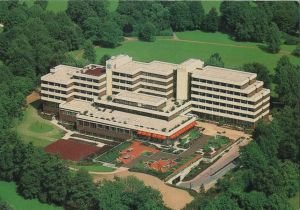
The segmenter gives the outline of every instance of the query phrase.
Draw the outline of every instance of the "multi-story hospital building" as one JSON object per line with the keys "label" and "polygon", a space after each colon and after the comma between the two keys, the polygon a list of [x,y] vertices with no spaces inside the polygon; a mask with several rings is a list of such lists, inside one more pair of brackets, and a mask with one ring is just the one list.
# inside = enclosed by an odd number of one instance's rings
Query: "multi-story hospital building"
{"label": "multi-story hospital building", "polygon": [[107,138],[122,139],[138,136],[155,140],[169,142],[176,139],[188,130],[196,126],[196,117],[247,127],[254,127],[258,120],[268,115],[269,111],[270,90],[263,88],[263,81],[256,81],[257,74],[210,66],[204,66],[202,60],[190,59],[180,64],[175,64],[158,61],[147,63],[134,61],[128,55],[117,55],[107,61],[105,66],[91,64],[83,68],[60,65],[55,67],[46,75],[41,78],[41,98],[43,102],[43,111],[57,115],[61,123],[69,126],[73,126],[79,131],[86,134],[103,136]]}

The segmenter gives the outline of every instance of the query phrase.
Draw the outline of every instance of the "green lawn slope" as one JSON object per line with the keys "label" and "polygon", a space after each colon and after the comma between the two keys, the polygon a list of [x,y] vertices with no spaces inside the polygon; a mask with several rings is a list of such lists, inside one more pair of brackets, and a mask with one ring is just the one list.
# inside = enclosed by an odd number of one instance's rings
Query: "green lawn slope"
{"label": "green lawn slope", "polygon": [[[136,60],[141,61],[146,61],[159,60],[169,62],[179,63],[190,58],[197,58],[203,60],[205,60],[214,53],[219,53],[225,63],[225,67],[232,68],[240,68],[243,64],[251,62],[258,62],[267,66],[272,73],[273,70],[281,56],[286,55],[289,57],[294,64],[299,64],[300,60],[295,57],[291,53],[295,46],[290,46],[282,45],[282,50],[277,54],[273,54],[269,53],[264,50],[264,45],[260,43],[240,42],[233,41],[227,35],[219,33],[207,33],[199,31],[189,31],[187,32],[182,32],[176,33],[177,38],[167,37],[162,38],[158,37],[155,42],[144,42],[132,39],[123,42],[121,46],[113,49],[96,47],[97,60],[101,58],[104,54],[114,55],[123,54],[127,54],[131,56]],[[75,51],[71,53],[77,58],[80,59],[82,55],[82,51]]]}
{"label": "green lawn slope", "polygon": [[22,119],[17,122],[14,128],[19,136],[21,137],[22,141],[27,142],[32,142],[34,146],[40,147],[44,147],[63,136],[63,131],[54,125],[49,121],[44,119],[39,116],[36,109],[31,105],[29,105],[24,112],[24,115]]}
{"label": "green lawn slope", "polygon": [[14,210],[63,210],[63,208],[41,203],[36,199],[30,200],[25,200],[24,198],[17,194],[16,189],[16,184],[12,182],[8,182],[0,181],[0,196],[2,200],[7,202]]}

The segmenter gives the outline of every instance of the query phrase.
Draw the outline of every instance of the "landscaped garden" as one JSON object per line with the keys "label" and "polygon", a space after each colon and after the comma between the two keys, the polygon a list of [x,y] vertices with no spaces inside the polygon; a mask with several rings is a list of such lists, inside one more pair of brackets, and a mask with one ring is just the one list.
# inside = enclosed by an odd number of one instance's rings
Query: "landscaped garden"
{"label": "landscaped garden", "polygon": [[110,163],[117,163],[117,158],[118,158],[120,154],[119,153],[123,150],[127,148],[131,145],[131,142],[126,141],[122,143],[97,158],[94,160]]}
{"label": "landscaped garden", "polygon": [[216,135],[216,136],[210,138],[207,143],[203,148],[203,151],[209,153],[207,152],[212,152],[213,150],[215,151],[226,145],[230,143],[230,141],[227,137],[223,136]]}
{"label": "landscaped garden", "polygon": [[200,133],[199,129],[194,129],[190,131],[189,132],[186,137],[179,140],[180,143],[177,146],[181,148],[187,148],[192,145],[193,140],[194,140],[200,137],[201,135],[201,131]]}
{"label": "landscaped garden", "polygon": [[63,208],[54,206],[48,204],[44,204],[40,203],[37,199],[27,200],[17,194],[16,190],[16,185],[14,182],[10,182],[0,181],[0,194],[1,200],[5,201],[6,202],[15,210],[63,210]]}
{"label": "landscaped garden", "polygon": [[28,106],[24,111],[22,119],[14,123],[16,124],[14,128],[19,136],[21,137],[22,141],[27,142],[27,143],[32,142],[34,146],[43,147],[44,147],[55,141],[63,136],[63,131],[51,123],[51,122],[40,117],[36,108],[32,105],[28,105]]}

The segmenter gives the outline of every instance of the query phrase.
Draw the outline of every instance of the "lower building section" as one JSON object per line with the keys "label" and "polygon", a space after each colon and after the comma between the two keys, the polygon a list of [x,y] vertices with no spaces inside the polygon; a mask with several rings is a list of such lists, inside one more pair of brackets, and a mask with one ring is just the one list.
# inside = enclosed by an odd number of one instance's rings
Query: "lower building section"
{"label": "lower building section", "polygon": [[59,115],[59,103],[51,102],[47,101],[43,101],[43,112],[50,114]]}

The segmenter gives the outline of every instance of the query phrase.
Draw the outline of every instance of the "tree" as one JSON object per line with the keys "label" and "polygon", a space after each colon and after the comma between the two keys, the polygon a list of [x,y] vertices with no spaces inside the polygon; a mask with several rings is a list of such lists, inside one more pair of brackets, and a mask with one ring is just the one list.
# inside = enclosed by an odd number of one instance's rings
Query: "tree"
{"label": "tree", "polygon": [[291,64],[290,60],[287,56],[283,56],[279,60],[275,69],[274,83],[276,84],[275,90],[278,95],[278,97],[279,101],[285,105],[289,105],[289,106],[293,107],[297,104],[299,104],[300,97],[299,92],[300,94],[300,84],[299,80],[300,76],[299,66],[297,67]]}
{"label": "tree", "polygon": [[183,31],[191,28],[193,23],[192,18],[190,13],[189,8],[185,2],[175,1],[177,2],[172,2],[172,3],[169,9],[170,15],[170,22],[171,26],[174,31]]}
{"label": "tree", "polygon": [[294,49],[292,54],[298,57],[300,57],[300,44],[298,44],[295,49]]}
{"label": "tree", "polygon": [[1,197],[0,200],[0,209],[3,210],[13,210],[10,206],[9,204],[4,201],[1,200]]}
{"label": "tree", "polygon": [[193,24],[193,29],[201,29],[202,27],[203,19],[204,21],[205,12],[201,1],[188,1],[187,3],[189,7],[190,12]]}
{"label": "tree", "polygon": [[92,63],[95,63],[96,57],[96,53],[93,45],[91,41],[88,40],[88,42],[87,40],[83,48],[84,52],[83,54],[83,58],[87,60]]}
{"label": "tree", "polygon": [[205,17],[205,18],[203,22],[203,30],[210,32],[216,32],[218,30],[219,20],[218,14],[216,9],[214,6]]}
{"label": "tree", "polygon": [[106,61],[110,59],[112,57],[110,55],[106,54],[104,54],[99,61],[99,65],[100,64],[105,66],[106,65]]}
{"label": "tree", "polygon": [[273,22],[269,28],[268,32],[268,36],[267,34],[265,41],[267,45],[268,50],[272,53],[278,53],[280,50],[281,39],[280,32],[276,24],[274,23]]}
{"label": "tree", "polygon": [[100,43],[103,47],[107,47],[114,48],[118,46],[123,39],[122,35],[122,31],[120,30],[118,25],[114,22],[107,21],[109,22],[105,22],[102,26],[102,30],[100,34]]}
{"label": "tree", "polygon": [[45,10],[46,9],[48,5],[48,1],[46,0],[35,0],[34,3],[34,4],[38,5],[43,9]]}
{"label": "tree", "polygon": [[155,28],[153,24],[149,22],[147,22],[148,23],[145,23],[144,27],[143,25],[139,33],[139,39],[143,41],[146,41],[151,42],[155,41]]}
{"label": "tree", "polygon": [[257,75],[257,79],[263,81],[266,88],[270,88],[271,84],[271,77],[267,68],[267,67],[262,64],[255,62],[254,63],[250,63],[246,64],[243,65],[242,69],[248,72],[256,73]]}
{"label": "tree", "polygon": [[143,210],[150,209],[155,209],[160,210],[167,209],[163,205],[161,194],[156,190],[151,189],[150,187],[146,187],[143,182],[139,180],[134,177],[128,177],[121,179],[117,179],[114,181],[105,181],[100,184],[101,186],[99,189],[99,200],[101,201],[100,205],[100,209],[109,209],[113,210],[124,209],[139,209]]}
{"label": "tree", "polygon": [[205,62],[205,66],[209,65],[211,66],[224,67],[224,62],[222,60],[221,55],[220,57],[219,53],[215,53],[211,55],[209,59]]}
{"label": "tree", "polygon": [[239,41],[250,41],[263,42],[267,34],[266,26],[268,26],[270,22],[270,18],[265,10],[257,6],[253,6],[252,2],[244,1],[224,1],[221,3],[220,10],[221,14],[220,19],[220,30],[224,32],[228,33],[235,39]]}
{"label": "tree", "polygon": [[68,191],[65,203],[65,206],[66,210],[71,210],[75,209],[80,210],[87,210],[98,209],[99,204],[99,200],[97,198],[97,189],[95,185],[93,184],[92,179],[88,173],[84,171],[80,170],[71,178],[70,182],[70,186],[68,187]]}

